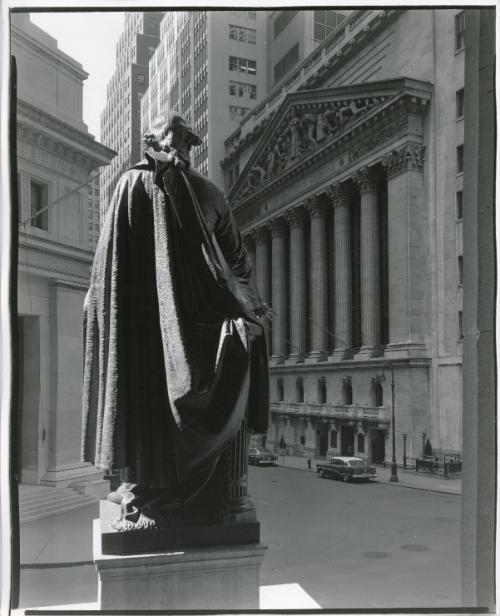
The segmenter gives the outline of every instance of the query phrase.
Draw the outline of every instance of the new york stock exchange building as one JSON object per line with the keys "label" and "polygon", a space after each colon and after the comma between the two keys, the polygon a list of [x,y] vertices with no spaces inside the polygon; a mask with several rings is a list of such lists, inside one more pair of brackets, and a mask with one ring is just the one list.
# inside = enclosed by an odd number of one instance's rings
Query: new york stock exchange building
{"label": "new york stock exchange building", "polygon": [[229,197],[252,259],[259,289],[276,314],[268,328],[271,363],[272,422],[266,438],[268,447],[278,449],[284,438],[290,454],[308,456],[361,455],[378,464],[392,459],[391,382],[394,378],[396,459],[411,464],[425,452],[440,457],[461,455],[462,200],[464,59],[463,12],[453,9],[431,10],[356,10],[330,37],[280,82],[225,142],[226,156],[222,163],[230,189]]}

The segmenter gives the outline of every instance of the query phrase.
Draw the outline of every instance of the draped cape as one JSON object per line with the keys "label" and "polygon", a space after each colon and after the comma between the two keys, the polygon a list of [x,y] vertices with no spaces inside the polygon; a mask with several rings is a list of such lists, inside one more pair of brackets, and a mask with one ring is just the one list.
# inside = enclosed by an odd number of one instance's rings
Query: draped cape
{"label": "draped cape", "polygon": [[[127,171],[119,180],[106,215],[96,252],[84,309],[84,361],[82,458],[100,469],[129,469],[132,480],[145,487],[164,488],[185,500],[209,479],[219,457],[237,433],[246,412],[250,431],[266,432],[269,414],[267,354],[264,336],[249,337],[246,323],[253,320],[250,312],[261,302],[251,276],[251,266],[231,210],[221,189],[201,175],[187,168],[183,173],[148,156],[145,160]],[[187,181],[196,196],[208,230],[225,261],[238,296],[216,282],[207,260]]]}

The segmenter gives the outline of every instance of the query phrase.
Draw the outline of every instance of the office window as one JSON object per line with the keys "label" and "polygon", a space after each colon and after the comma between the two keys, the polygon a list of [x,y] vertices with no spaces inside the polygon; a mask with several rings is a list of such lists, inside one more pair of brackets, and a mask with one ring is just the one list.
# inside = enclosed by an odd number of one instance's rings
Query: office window
{"label": "office window", "polygon": [[457,174],[462,173],[463,173],[464,167],[464,148],[463,144],[456,147],[456,153]]}
{"label": "office window", "polygon": [[460,311],[458,313],[458,334],[460,342],[462,340],[463,340],[464,337],[463,332],[463,313],[464,312]]}
{"label": "office window", "polygon": [[233,120],[240,120],[248,113],[249,109],[249,108],[242,107],[231,105],[229,107],[230,118]]}
{"label": "office window", "polygon": [[252,99],[256,99],[256,85],[243,83],[241,82],[229,81],[229,94],[234,96],[243,97],[247,97]]}
{"label": "office window", "polygon": [[459,285],[463,285],[463,256],[459,254],[457,263],[458,267],[458,283]]}
{"label": "office window", "polygon": [[455,50],[458,51],[465,47],[465,11],[461,11],[460,13],[455,16]]}
{"label": "office window", "polygon": [[43,183],[36,182],[32,180],[31,183],[31,226],[47,231],[48,231],[48,185]]}
{"label": "office window", "polygon": [[297,15],[298,11],[296,10],[284,10],[275,18],[274,23],[274,38],[276,38],[292,19]]}
{"label": "office window", "polygon": [[257,74],[256,73],[256,61],[247,59],[229,56],[229,71],[237,71],[253,75]]}
{"label": "office window", "polygon": [[330,447],[333,448],[337,448],[337,431],[333,430],[332,430],[330,434]]}
{"label": "office window", "polygon": [[456,118],[458,119],[463,118],[464,114],[464,90],[463,88],[456,92]]}
{"label": "office window", "polygon": [[274,67],[274,82],[277,83],[299,60],[299,44],[297,43],[285,55]]}
{"label": "office window", "polygon": [[352,405],[353,401],[353,392],[352,385],[350,377],[345,377],[343,384],[342,396],[344,405]]}
{"label": "office window", "polygon": [[235,25],[229,25],[229,38],[240,42],[244,42],[252,44],[256,44],[256,30]]}
{"label": "office window", "polygon": [[305,435],[301,435],[300,438],[300,445],[305,445]]}
{"label": "office window", "polygon": [[458,220],[462,220],[463,216],[463,191],[461,190],[456,192],[456,216]]}
{"label": "office window", "polygon": [[304,391],[303,380],[300,376],[296,381],[296,400],[299,404],[304,402]]}
{"label": "office window", "polygon": [[137,77],[137,81],[139,84],[143,84],[145,83],[145,79],[144,75],[140,74],[138,74]]}
{"label": "office window", "polygon": [[314,10],[314,39],[317,41],[321,41],[328,37],[345,18],[342,14],[332,10]]}
{"label": "office window", "polygon": [[318,403],[322,404],[326,404],[327,400],[327,392],[326,381],[325,377],[322,377],[318,379]]}
{"label": "office window", "polygon": [[284,401],[284,388],[283,379],[278,377],[277,382],[277,401],[279,402]]}

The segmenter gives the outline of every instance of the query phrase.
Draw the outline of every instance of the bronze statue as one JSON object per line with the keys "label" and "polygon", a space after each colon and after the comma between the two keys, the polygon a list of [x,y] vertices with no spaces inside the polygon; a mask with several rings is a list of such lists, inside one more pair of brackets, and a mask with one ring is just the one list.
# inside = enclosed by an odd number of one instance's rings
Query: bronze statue
{"label": "bronze statue", "polygon": [[119,180],[106,215],[96,253],[84,309],[85,340],[82,457],[102,470],[119,470],[124,483],[108,497],[121,506],[122,516],[116,523],[116,529],[144,528],[162,523],[179,523],[179,519],[212,522],[228,506],[227,465],[223,461],[244,421],[252,431],[266,432],[269,417],[267,355],[260,319],[271,311],[262,301],[251,275],[251,264],[227,200],[219,187],[189,167],[190,149],[202,142],[177,112],[171,112],[160,118],[144,136],[149,149],[143,160],[126,171]]}

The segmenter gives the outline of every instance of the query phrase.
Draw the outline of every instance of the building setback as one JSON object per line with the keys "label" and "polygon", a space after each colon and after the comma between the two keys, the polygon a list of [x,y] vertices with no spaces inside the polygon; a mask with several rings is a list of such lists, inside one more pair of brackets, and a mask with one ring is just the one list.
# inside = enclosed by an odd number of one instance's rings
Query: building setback
{"label": "building setback", "polygon": [[101,139],[103,143],[117,151],[117,155],[108,168],[101,174],[100,189],[101,217],[106,210],[118,179],[124,171],[139,160],[142,156],[141,131],[141,100],[148,85],[148,64],[159,42],[159,25],[164,13],[158,12],[125,12],[124,28],[116,47],[116,69],[107,86],[107,102],[101,114]]}
{"label": "building setback", "polygon": [[17,67],[17,149],[19,228],[18,292],[19,340],[19,470],[21,483],[63,486],[94,481],[98,473],[91,465],[80,463],[81,415],[81,377],[83,369],[82,311],[93,255],[93,243],[89,233],[89,187],[97,170],[110,162],[115,153],[94,140],[82,119],[82,100],[83,82],[88,76],[80,64],[59,50],[54,39],[30,22],[28,14],[12,14],[11,44]]}
{"label": "building setback", "polygon": [[231,185],[231,169],[239,167],[241,174],[228,194],[255,264],[256,275],[262,294],[276,312],[270,331],[272,420],[267,442],[277,447],[282,437],[295,455],[361,454],[376,462],[391,461],[391,376],[387,361],[392,362],[395,382],[396,450],[398,463],[422,456],[425,443],[437,456],[462,453],[462,208],[465,12],[452,8],[435,10],[371,9],[353,11],[314,51],[297,64],[243,120],[240,127],[226,140],[226,186]]}

